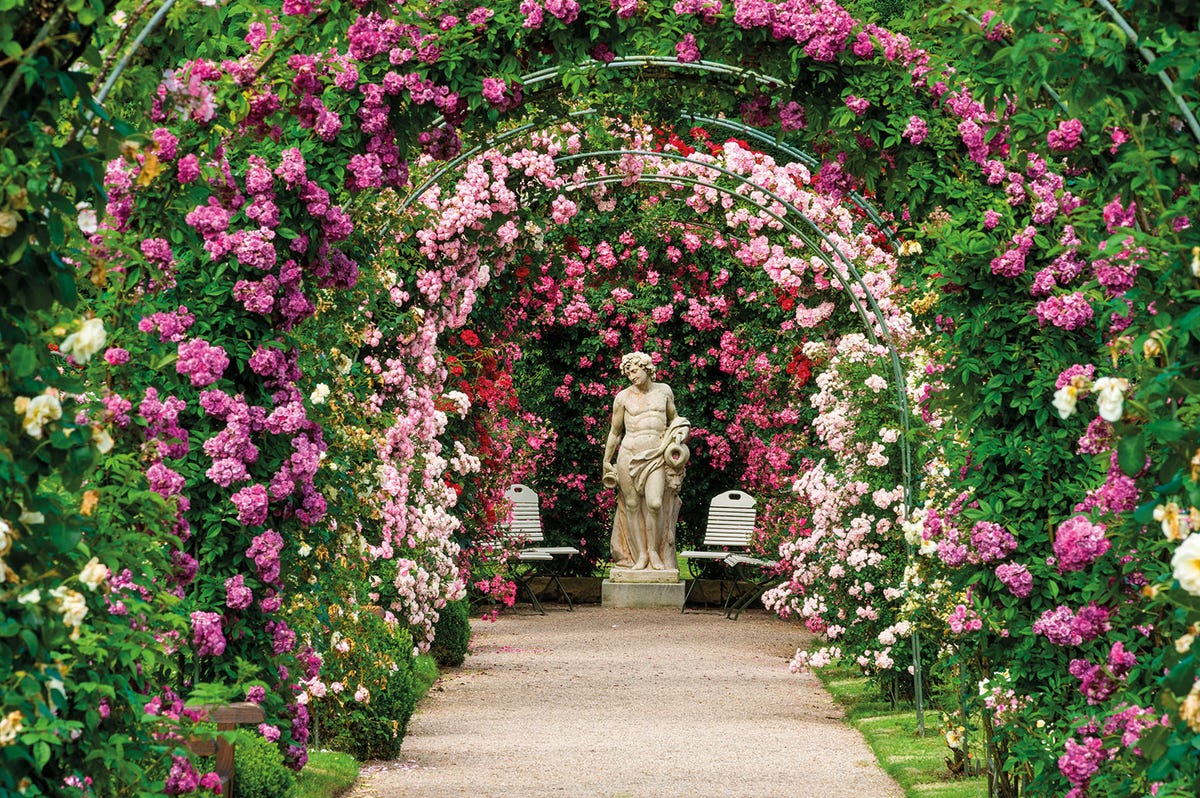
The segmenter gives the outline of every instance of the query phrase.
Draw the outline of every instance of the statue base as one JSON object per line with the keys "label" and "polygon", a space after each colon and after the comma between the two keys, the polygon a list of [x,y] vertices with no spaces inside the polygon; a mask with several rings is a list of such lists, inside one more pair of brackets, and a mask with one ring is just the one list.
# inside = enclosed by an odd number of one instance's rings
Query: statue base
{"label": "statue base", "polygon": [[603,607],[626,608],[665,608],[678,609],[682,608],[685,596],[685,586],[683,582],[668,583],[664,582],[615,582],[610,579],[604,579],[601,586],[601,603]]}
{"label": "statue base", "polygon": [[685,584],[679,581],[678,569],[655,570],[651,569],[636,570],[614,566],[610,570],[610,576],[601,583],[601,606],[624,608],[682,608],[685,595]]}
{"label": "statue base", "polygon": [[608,581],[616,583],[637,583],[670,584],[679,582],[679,572],[676,568],[657,570],[648,568],[637,570],[613,565],[610,569]]}

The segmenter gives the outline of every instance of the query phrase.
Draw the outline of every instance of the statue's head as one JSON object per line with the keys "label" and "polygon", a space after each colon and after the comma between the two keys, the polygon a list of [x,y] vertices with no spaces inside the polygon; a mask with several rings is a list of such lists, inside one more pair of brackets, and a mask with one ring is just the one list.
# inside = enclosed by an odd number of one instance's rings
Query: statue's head
{"label": "statue's head", "polygon": [[620,365],[620,369],[622,373],[626,378],[630,377],[631,370],[635,368],[641,368],[647,372],[652,380],[656,375],[656,368],[650,356],[644,352],[636,351],[627,354],[622,357]]}

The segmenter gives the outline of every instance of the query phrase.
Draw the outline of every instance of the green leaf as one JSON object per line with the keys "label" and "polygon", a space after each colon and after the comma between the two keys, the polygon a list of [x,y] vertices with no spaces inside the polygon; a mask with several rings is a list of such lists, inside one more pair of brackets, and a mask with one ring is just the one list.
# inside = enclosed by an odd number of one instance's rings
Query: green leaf
{"label": "green leaf", "polygon": [[1154,521],[1153,514],[1155,509],[1158,505],[1158,501],[1149,501],[1139,506],[1135,511],[1133,515],[1134,520],[1141,524],[1149,524]]}
{"label": "green leaf", "polygon": [[1140,433],[1120,439],[1117,446],[1118,454],[1118,463],[1123,473],[1129,476],[1137,476],[1145,467],[1145,443],[1144,438]]}
{"label": "green leaf", "polygon": [[1163,441],[1172,442],[1182,439],[1188,432],[1187,428],[1179,421],[1175,419],[1160,419],[1149,423],[1146,427],[1146,431]]}
{"label": "green leaf", "polygon": [[44,741],[37,741],[32,748],[32,752],[36,768],[40,771],[49,762],[51,755],[50,746]]}
{"label": "green leaf", "polygon": [[32,347],[27,344],[17,344],[12,350],[10,357],[10,366],[15,377],[22,378],[31,376],[36,371],[38,364],[37,357]]}

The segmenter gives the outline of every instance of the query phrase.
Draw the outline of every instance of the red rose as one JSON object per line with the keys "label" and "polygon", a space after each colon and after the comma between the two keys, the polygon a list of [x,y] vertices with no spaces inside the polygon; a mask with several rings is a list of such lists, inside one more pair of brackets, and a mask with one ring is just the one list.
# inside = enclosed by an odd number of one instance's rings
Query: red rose
{"label": "red rose", "polygon": [[464,344],[473,348],[479,346],[481,342],[478,336],[471,330],[464,330],[460,333],[460,337]]}

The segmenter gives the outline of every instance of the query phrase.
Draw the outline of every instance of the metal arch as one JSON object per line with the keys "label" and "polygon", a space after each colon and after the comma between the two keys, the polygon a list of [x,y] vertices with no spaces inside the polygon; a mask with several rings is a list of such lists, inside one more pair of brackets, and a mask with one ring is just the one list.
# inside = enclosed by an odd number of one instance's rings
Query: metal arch
{"label": "metal arch", "polygon": [[[446,162],[404,198],[396,212],[403,213],[430,188],[462,164],[481,153],[519,137],[525,133],[546,128],[531,121],[488,139]],[[680,117],[711,127],[720,127],[772,147],[811,168],[819,167],[820,161],[809,154],[739,121],[705,116],[685,111]],[[883,218],[872,203],[855,190],[848,193],[854,202],[887,237],[894,248],[899,246],[891,224]],[[594,109],[581,109],[567,113],[566,120],[595,116],[600,113]]]}
{"label": "metal arch", "polygon": [[[608,63],[589,59],[574,65],[588,72],[604,69],[620,69],[642,67],[659,67],[706,73],[751,80],[763,85],[781,88],[790,84],[772,75],[715,61],[701,60],[685,63],[671,57],[643,55],[618,57]],[[685,109],[680,115],[729,129],[785,152],[811,167],[819,166],[819,160],[814,157],[756,129],[737,121],[699,116]],[[466,159],[500,142],[537,128],[536,123],[526,123],[498,137],[492,137],[446,163],[457,165]],[[890,224],[884,220],[869,201],[855,190],[848,193],[854,201],[888,237],[893,246],[898,246]],[[521,76],[518,80],[523,87],[536,87],[559,77],[561,73],[560,67],[548,67]],[[413,194],[417,197],[450,169],[442,167]],[[568,118],[598,114],[595,108],[569,112]],[[440,127],[444,122],[444,116],[439,115],[433,120],[432,127]],[[407,199],[401,209],[412,203]]]}
{"label": "metal arch", "polygon": [[[492,137],[444,163],[418,187],[408,194],[396,210],[397,216],[405,211],[431,187],[452,171],[456,170],[458,166],[479,154],[497,147],[528,132],[543,129],[537,123],[529,122]],[[566,119],[593,115],[597,113],[593,108],[569,112]]]}
{"label": "metal arch", "polygon": [[[721,166],[696,161],[679,154],[629,149],[582,152],[553,158],[555,164],[630,154],[693,163],[720,173],[744,185],[750,186],[777,202],[789,212],[802,219],[821,241],[844,262],[847,271],[862,290],[885,338],[891,338],[885,317],[875,298],[851,260],[843,255],[840,249],[811,219],[774,193]],[[911,505],[912,490],[909,410],[905,392],[906,382],[902,364],[893,344],[888,339],[886,343],[890,356],[904,437],[902,449],[902,470],[905,486],[906,504]],[[783,217],[760,206],[761,210],[785,228],[813,247],[837,277],[865,323],[867,333],[872,343],[880,343],[869,322],[867,312],[839,270],[809,235]],[[657,179],[640,175],[637,182],[672,183],[702,185],[749,202],[747,198],[727,188],[693,178],[675,177]],[[402,212],[430,186],[458,164],[454,163],[441,169],[405,200],[397,212]],[[513,138],[536,127],[531,123],[505,133],[503,138]],[[613,182],[623,182],[626,178],[616,174],[609,179],[572,184],[576,186]],[[474,149],[493,148],[495,143],[484,143]],[[455,161],[459,163],[471,155],[461,155]],[[595,113],[589,110],[579,114]]]}
{"label": "metal arch", "polygon": [[[722,62],[702,60],[687,63],[681,62],[675,57],[642,55],[616,57],[612,61],[606,62],[589,59],[574,65],[587,72],[613,68],[642,67],[660,67],[733,76],[753,80],[761,84],[784,87],[790,84],[778,78],[750,69],[731,66]],[[561,73],[559,67],[548,67],[523,76],[520,78],[522,86],[537,85],[559,77]]]}
{"label": "metal arch", "polygon": [[[795,235],[812,248],[837,277],[866,325],[869,338],[875,344],[881,343],[869,324],[870,315],[859,299],[852,292],[846,279],[833,264],[833,259],[799,228],[789,222],[786,217],[757,206],[765,214],[776,220],[789,232]],[[725,195],[735,197],[748,204],[754,204],[750,199],[733,191],[727,187],[697,178],[682,176],[642,175],[636,182],[672,185],[680,184],[700,186],[713,189]],[[564,186],[561,190],[566,191],[597,185],[605,185],[624,182],[627,178],[619,174],[598,176]],[[869,296],[869,290],[858,279],[858,283]]]}
{"label": "metal arch", "polygon": [[[1098,4],[1105,10],[1113,21],[1129,39],[1148,66],[1153,64],[1157,59],[1156,55],[1144,45],[1140,43],[1137,33],[1128,22],[1108,0],[1097,0]],[[1176,92],[1173,81],[1164,69],[1159,69],[1158,75],[1168,93],[1175,101],[1181,112],[1187,120],[1190,129],[1195,139],[1200,143],[1200,125],[1183,96]]]}
{"label": "metal arch", "polygon": [[[739,133],[778,150],[813,168],[819,167],[820,161],[813,156],[742,122],[725,118],[704,117],[687,111],[687,116],[708,126],[717,126]],[[894,235],[892,225],[882,218],[872,203],[855,190],[848,193],[854,202],[867,213],[871,220],[888,238],[893,245],[898,247],[898,243]]]}

